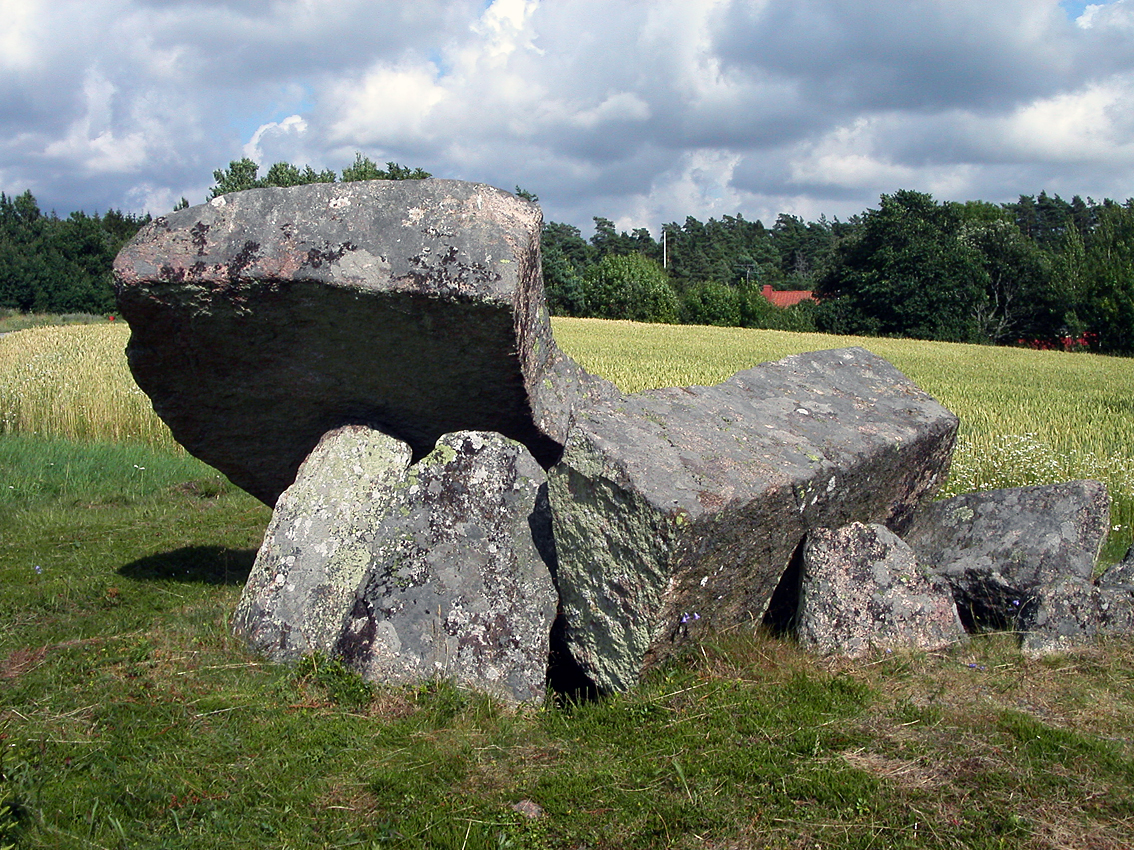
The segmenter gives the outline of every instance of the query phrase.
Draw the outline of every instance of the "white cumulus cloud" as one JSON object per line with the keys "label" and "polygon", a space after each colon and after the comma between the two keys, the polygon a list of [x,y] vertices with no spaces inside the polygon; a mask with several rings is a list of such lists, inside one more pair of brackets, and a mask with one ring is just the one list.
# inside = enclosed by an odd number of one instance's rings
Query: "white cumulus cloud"
{"label": "white cumulus cloud", "polygon": [[876,203],[878,194],[904,188],[997,201],[1040,191],[1125,198],[1134,180],[1130,143],[1134,93],[1134,0],[1076,5],[1052,0],[659,0],[613,4],[605,0],[199,0],[190,4],[146,0],[0,0],[0,190],[13,194],[30,187],[49,209],[145,208],[153,212],[182,195],[201,202],[214,170],[246,154],[266,166],[281,160],[339,170],[359,151],[381,163],[391,159],[445,176],[523,187],[540,195],[547,217],[588,227],[593,214],[657,231],[661,221],[737,213],[773,219],[777,211],[848,216]]}

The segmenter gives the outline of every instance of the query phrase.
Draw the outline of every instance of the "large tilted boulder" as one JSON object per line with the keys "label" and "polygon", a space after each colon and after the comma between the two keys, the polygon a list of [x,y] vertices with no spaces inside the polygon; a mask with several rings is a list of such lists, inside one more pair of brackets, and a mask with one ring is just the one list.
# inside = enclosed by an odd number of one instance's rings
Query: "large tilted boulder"
{"label": "large tilted boulder", "polygon": [[[1109,497],[1105,485],[1094,481],[1073,482],[971,493],[925,505],[903,536],[916,553],[919,563],[951,583],[962,619],[971,627],[1026,631],[1050,627],[1069,635],[1072,627],[1056,625],[1056,612],[1080,608],[1066,582],[1078,583],[1086,594],[1103,543],[1109,529]],[[1040,602],[1041,590],[1062,583],[1064,588],[1045,605],[1046,614],[1037,622],[1035,608]]]}
{"label": "large tilted boulder", "polygon": [[232,193],[154,220],[121,251],[115,263],[119,309],[132,328],[127,353],[134,377],[180,444],[270,506],[293,480],[300,464],[326,431],[345,424],[370,424],[410,444],[415,459],[429,452],[440,435],[461,430],[495,431],[523,443],[545,468],[559,457],[570,411],[578,396],[610,392],[611,386],[587,375],[557,349],[551,334],[539,263],[541,215],[536,206],[490,186],[447,180],[318,184]]}
{"label": "large tilted boulder", "polygon": [[800,645],[827,654],[838,654],[857,659],[875,650],[898,649],[937,650],[967,638],[948,584],[920,567],[911,548],[886,527],[875,524],[854,523],[839,529],[817,529],[809,533],[803,554],[797,628]]}
{"label": "large tilted boulder", "polygon": [[282,494],[237,611],[233,630],[274,660],[288,660],[316,651],[339,658],[374,682],[411,683],[444,677],[512,701],[538,701],[543,697],[556,595],[548,564],[553,555],[543,470],[524,447],[495,433],[470,432],[442,435],[432,453],[411,466],[409,446],[363,426],[348,426],[328,433],[304,462],[295,483]]}
{"label": "large tilted boulder", "polygon": [[662,389],[602,402],[576,412],[561,462],[548,473],[559,565],[558,578],[568,648],[601,690],[622,690],[637,682],[642,672],[698,631],[760,620],[796,549],[811,528],[839,527],[855,521],[883,523],[900,532],[923,500],[932,496],[949,468],[958,419],[914,385],[886,361],[860,348],[793,356],[748,370],[717,386]]}

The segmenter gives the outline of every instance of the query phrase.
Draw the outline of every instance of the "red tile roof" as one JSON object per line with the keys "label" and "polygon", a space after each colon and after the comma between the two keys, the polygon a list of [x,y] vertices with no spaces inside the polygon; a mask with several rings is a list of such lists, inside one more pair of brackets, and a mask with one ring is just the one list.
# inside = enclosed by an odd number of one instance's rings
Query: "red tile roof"
{"label": "red tile roof", "polygon": [[808,290],[778,291],[773,290],[771,285],[765,284],[762,288],[762,293],[765,298],[775,306],[780,307],[788,307],[805,300],[814,300],[812,291]]}

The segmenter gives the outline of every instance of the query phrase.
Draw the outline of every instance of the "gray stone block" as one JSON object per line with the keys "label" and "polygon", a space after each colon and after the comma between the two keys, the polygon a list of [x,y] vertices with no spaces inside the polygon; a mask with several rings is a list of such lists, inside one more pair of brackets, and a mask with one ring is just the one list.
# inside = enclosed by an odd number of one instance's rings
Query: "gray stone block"
{"label": "gray stone block", "polygon": [[936,650],[966,639],[948,583],[921,570],[911,548],[882,525],[854,523],[839,529],[816,529],[809,533],[804,551],[799,597],[798,636],[802,646],[827,654],[839,654],[858,659],[876,650],[912,649]]}
{"label": "gray stone block", "polygon": [[914,550],[920,563],[946,579],[951,585],[963,620],[972,628],[1021,629],[1020,615],[1043,588],[1067,580],[1089,582],[1109,527],[1109,497],[1103,484],[1092,481],[1077,482],[972,493],[925,505],[903,537]]}
{"label": "gray stone block", "polygon": [[290,661],[310,652],[332,653],[341,636],[345,619],[354,605],[356,592],[368,573],[372,557],[369,541],[375,528],[393,511],[411,462],[410,446],[371,428],[348,426],[328,432],[304,461],[295,482],[279,498],[234,616],[233,631],[274,661]]}
{"label": "gray stone block", "polygon": [[1130,547],[1122,561],[1108,568],[1098,580],[1099,585],[1134,585],[1134,547]]}
{"label": "gray stone block", "polygon": [[1134,582],[1125,584],[1100,582],[1096,588],[1098,603],[1098,630],[1100,634],[1114,636],[1134,636]]}
{"label": "gray stone block", "polygon": [[1067,651],[1091,642],[1098,636],[1100,623],[1100,600],[1098,591],[1092,583],[1077,577],[1069,577],[1050,582],[1034,588],[1030,596],[1021,607],[1017,628],[1021,636],[1021,649],[1025,655],[1035,657]]}
{"label": "gray stone block", "polygon": [[548,506],[541,496],[546,476],[523,446],[494,434],[469,432],[442,437],[433,453],[412,468],[401,505],[372,533],[372,562],[335,652],[368,679],[390,682],[415,682],[441,677],[514,701],[538,701],[543,698],[547,672],[550,633],[558,600],[547,562],[537,543],[547,545]]}
{"label": "gray stone block", "polygon": [[901,530],[922,500],[931,496],[946,475],[958,420],[885,361],[861,348],[797,355],[745,371],[716,386],[656,390],[577,409],[561,463],[548,472],[559,564],[558,577],[567,643],[573,656],[601,690],[631,688],[645,669],[706,627],[723,628],[760,620],[794,552],[812,527],[839,527],[854,521],[881,522]]}

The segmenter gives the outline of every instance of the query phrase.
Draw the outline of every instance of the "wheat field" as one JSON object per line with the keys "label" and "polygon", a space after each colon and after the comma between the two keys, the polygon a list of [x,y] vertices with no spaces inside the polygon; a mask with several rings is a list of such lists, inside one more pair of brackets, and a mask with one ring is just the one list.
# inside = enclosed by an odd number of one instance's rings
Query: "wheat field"
{"label": "wheat field", "polygon": [[[1103,480],[1111,490],[1115,531],[1128,535],[1134,514],[1134,359],[896,339],[860,338],[732,328],[656,325],[604,320],[556,318],[552,325],[561,347],[590,371],[610,379],[627,393],[653,387],[717,383],[741,369],[790,354],[858,344],[887,359],[962,419],[960,442],[945,494],[1086,478]],[[131,380],[123,352],[130,332],[122,323],[38,328],[0,336],[0,433],[31,433],[68,439],[143,443],[159,448],[178,449],[168,430],[153,413],[148,399]]]}
{"label": "wheat field", "polygon": [[168,429],[153,412],[149,399],[134,383],[127,366],[124,351],[129,334],[128,326],[120,324],[54,326],[30,329],[0,336],[0,433],[23,433],[85,441],[138,442],[160,448],[179,449]]}

